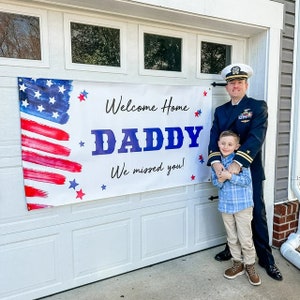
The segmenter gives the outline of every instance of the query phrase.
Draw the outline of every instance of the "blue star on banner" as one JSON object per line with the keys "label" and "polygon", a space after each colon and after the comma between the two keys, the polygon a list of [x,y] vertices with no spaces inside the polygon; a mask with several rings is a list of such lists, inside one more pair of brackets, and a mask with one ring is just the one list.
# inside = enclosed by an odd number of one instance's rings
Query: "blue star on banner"
{"label": "blue star on banner", "polygon": [[74,180],[70,181],[69,180],[70,185],[69,188],[73,188],[75,191],[76,186],[80,185],[76,182],[75,178]]}

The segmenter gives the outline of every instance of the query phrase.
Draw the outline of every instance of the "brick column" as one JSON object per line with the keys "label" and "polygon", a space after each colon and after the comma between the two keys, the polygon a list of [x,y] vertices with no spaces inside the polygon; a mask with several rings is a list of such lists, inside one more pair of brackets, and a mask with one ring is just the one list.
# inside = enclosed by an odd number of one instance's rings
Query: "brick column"
{"label": "brick column", "polygon": [[274,207],[273,232],[272,245],[279,248],[287,239],[290,233],[296,232],[298,227],[299,203],[298,201],[294,201],[276,205]]}

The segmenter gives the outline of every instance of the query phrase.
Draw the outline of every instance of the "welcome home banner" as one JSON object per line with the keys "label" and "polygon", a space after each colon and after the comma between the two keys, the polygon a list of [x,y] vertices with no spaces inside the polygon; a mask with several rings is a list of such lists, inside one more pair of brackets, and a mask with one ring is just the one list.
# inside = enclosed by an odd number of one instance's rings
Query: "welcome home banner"
{"label": "welcome home banner", "polygon": [[159,85],[116,83],[106,83],[51,79],[39,79],[18,77],[18,82],[21,124],[22,158],[25,194],[28,210],[80,202],[199,183],[209,181],[210,171],[206,164],[212,108],[211,89],[207,87],[193,86]]}

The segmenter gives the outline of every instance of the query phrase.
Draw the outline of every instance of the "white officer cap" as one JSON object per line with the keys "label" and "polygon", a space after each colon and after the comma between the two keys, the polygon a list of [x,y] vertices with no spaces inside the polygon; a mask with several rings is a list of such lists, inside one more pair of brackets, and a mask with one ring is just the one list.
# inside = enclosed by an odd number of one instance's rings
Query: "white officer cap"
{"label": "white officer cap", "polygon": [[251,77],[253,73],[253,70],[249,65],[238,63],[229,65],[226,67],[221,71],[221,75],[226,81],[230,81],[236,79],[247,79]]}

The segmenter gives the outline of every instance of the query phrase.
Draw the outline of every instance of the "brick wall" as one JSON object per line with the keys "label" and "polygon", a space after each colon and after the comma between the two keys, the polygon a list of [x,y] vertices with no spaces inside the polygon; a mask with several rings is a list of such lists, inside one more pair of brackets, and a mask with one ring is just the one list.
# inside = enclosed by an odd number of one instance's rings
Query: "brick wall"
{"label": "brick wall", "polygon": [[275,205],[274,210],[273,235],[272,242],[273,246],[278,247],[278,248],[285,242],[288,237],[290,233],[297,231],[298,227],[299,205],[299,201],[291,202],[280,204]]}

